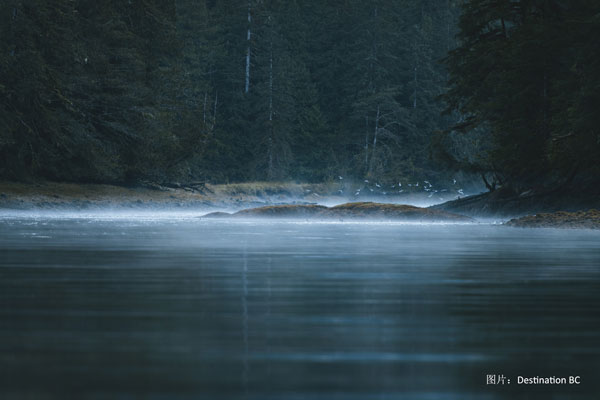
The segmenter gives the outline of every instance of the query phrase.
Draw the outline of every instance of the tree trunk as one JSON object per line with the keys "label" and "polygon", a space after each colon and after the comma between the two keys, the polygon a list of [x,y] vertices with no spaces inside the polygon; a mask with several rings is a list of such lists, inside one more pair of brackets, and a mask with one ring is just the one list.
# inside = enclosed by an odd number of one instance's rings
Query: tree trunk
{"label": "tree trunk", "polygon": [[368,115],[366,116],[365,117],[365,147],[364,145],[365,151],[365,173],[367,173],[369,169],[368,159],[369,145],[368,141],[369,141]]}
{"label": "tree trunk", "polygon": [[450,34],[451,16],[450,1],[451,0],[447,0],[447,5],[446,3],[447,8],[446,23],[447,23],[446,42],[447,51],[450,51],[450,39],[451,41]]}
{"label": "tree trunk", "polygon": [[375,124],[374,135],[372,147],[370,164],[369,169],[369,176],[371,172],[372,172],[374,159],[376,158],[376,153],[377,139],[379,127],[380,115],[380,107],[378,104],[376,113]]}
{"label": "tree trunk", "polygon": [[496,187],[496,182],[492,182],[492,184],[489,183],[485,175],[485,173],[482,173],[481,176],[487,189],[491,192],[495,191]]}
{"label": "tree trunk", "polygon": [[247,37],[247,52],[246,56],[245,79],[245,93],[249,93],[250,79],[250,72],[251,50],[251,24],[252,20],[251,13],[251,1],[248,1],[248,7],[247,18],[248,22]]}
{"label": "tree trunk", "polygon": [[[416,109],[417,107],[417,89],[418,85],[417,76],[417,67],[415,63],[414,72],[414,91],[413,108]],[[416,57],[415,58],[416,60]]]}
{"label": "tree trunk", "polygon": [[272,179],[274,175],[273,166],[273,137],[274,133],[273,126],[273,42],[271,37],[270,48],[269,71],[269,123],[268,156],[269,160],[268,173],[269,179]]}
{"label": "tree trunk", "polygon": [[205,92],[203,108],[203,124],[205,128],[206,126],[206,116],[207,98],[207,92]]}
{"label": "tree trunk", "polygon": [[216,124],[217,113],[218,97],[218,92],[215,92],[215,97],[213,113],[213,120],[211,128],[211,132],[212,132]]}

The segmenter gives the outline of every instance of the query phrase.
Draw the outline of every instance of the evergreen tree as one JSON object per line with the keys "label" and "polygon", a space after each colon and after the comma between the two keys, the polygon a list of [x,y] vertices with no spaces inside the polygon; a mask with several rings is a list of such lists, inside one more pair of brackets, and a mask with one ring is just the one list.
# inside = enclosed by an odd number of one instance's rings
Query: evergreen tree
{"label": "evergreen tree", "polygon": [[446,97],[451,109],[458,110],[465,118],[457,128],[465,130],[487,124],[490,128],[494,146],[490,163],[515,186],[528,186],[550,182],[562,181],[580,169],[593,170],[599,155],[598,137],[594,130],[595,118],[589,111],[589,105],[597,105],[596,88],[598,73],[595,53],[592,49],[598,27],[600,7],[591,1],[569,1],[535,0],[510,2],[473,0],[465,2],[460,22],[460,46],[451,53],[447,61],[451,74],[451,88]]}
{"label": "evergreen tree", "polygon": [[155,0],[123,2],[8,0],[0,6],[0,28],[2,37],[0,122],[7,127],[0,134],[0,153],[5,156],[2,175],[6,177],[40,176],[53,179],[122,182],[142,179],[231,181],[297,179],[322,182],[340,174],[373,179],[424,178],[439,173],[440,164],[430,156],[433,132],[447,128],[450,118],[440,116],[441,104],[434,99],[444,90],[446,71],[437,61],[451,48],[456,8],[453,1],[411,0],[346,0],[339,2],[264,0]]}
{"label": "evergreen tree", "polygon": [[165,154],[170,155],[175,151],[178,139],[171,129],[173,115],[170,111],[174,72],[171,60],[177,49],[173,34],[175,17],[173,3],[158,1],[101,4],[84,0],[70,2],[30,0],[26,2],[2,3],[1,16],[11,15],[1,25],[4,41],[2,69],[2,120],[6,121],[5,137],[0,150],[6,157],[3,175],[10,177],[39,176],[53,179],[99,181],[122,181],[163,174],[166,167]]}

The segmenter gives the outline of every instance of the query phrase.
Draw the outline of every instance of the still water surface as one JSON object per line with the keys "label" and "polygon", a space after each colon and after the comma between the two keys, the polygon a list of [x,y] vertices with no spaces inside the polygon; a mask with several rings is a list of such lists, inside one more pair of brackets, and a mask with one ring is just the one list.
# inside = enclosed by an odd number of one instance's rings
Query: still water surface
{"label": "still water surface", "polygon": [[[116,399],[502,399],[506,398],[597,399],[600,382],[600,232],[520,229],[491,225],[412,225],[393,223],[324,223],[245,221],[209,221],[196,218],[0,217],[0,399],[61,399],[65,398]],[[517,377],[581,375],[581,386],[517,386]],[[486,385],[486,375],[505,375],[506,385]]]}

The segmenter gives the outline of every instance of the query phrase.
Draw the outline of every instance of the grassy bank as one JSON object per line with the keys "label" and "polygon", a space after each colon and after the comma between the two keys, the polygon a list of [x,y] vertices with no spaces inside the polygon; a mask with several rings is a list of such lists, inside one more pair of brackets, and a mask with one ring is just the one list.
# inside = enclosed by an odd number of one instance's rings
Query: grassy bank
{"label": "grassy bank", "polygon": [[255,205],[301,202],[317,202],[320,198],[333,195],[338,188],[332,184],[309,184],[260,182],[220,185],[207,184],[194,186],[170,185],[169,187],[149,184],[129,187],[103,184],[84,184],[49,182],[26,183],[8,182],[0,182],[0,208],[17,209],[46,208],[74,208],[78,209],[110,207],[123,208],[140,207],[225,207],[242,208]]}
{"label": "grassy bank", "polygon": [[205,184],[201,183],[188,185],[172,184],[165,186],[148,182],[133,186],[123,186],[100,184],[84,184],[49,182],[26,183],[8,182],[0,182],[0,208],[10,209],[57,208],[73,208],[78,209],[107,207],[128,208],[148,207],[219,208],[240,209],[267,205],[284,204],[321,204],[332,205],[353,202],[372,201],[382,203],[400,203],[424,206],[453,199],[462,194],[455,191],[445,190],[435,194],[422,186],[405,187],[401,188],[374,182],[368,183],[341,179],[323,183],[273,182],[254,182],[227,184]]}

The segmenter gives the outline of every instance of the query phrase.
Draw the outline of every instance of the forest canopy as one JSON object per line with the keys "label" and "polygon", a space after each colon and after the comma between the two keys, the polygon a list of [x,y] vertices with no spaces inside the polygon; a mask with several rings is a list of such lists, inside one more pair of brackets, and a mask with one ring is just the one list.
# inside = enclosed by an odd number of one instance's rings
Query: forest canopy
{"label": "forest canopy", "polygon": [[596,40],[600,31],[599,8],[595,1],[539,0],[345,0],[340,2],[267,0],[134,0],[123,1],[59,0],[4,0],[0,5],[0,178],[17,180],[38,178],[84,182],[186,181],[201,180],[216,182],[279,180],[325,181],[341,175],[362,179],[446,179],[457,170],[491,172],[501,181],[561,180],[578,170],[591,171],[599,165],[598,107],[600,103],[600,72]]}
{"label": "forest canopy", "polygon": [[600,33],[600,2],[593,0],[528,0],[514,1],[469,0],[464,3],[459,23],[459,46],[451,51],[446,61],[450,73],[449,90],[444,96],[451,110],[461,115],[462,120],[455,128],[466,131],[485,126],[490,132],[491,149],[488,162],[492,169],[514,186],[554,185],[567,182],[577,175],[584,178],[585,190],[598,183],[600,171],[600,55],[598,44]]}
{"label": "forest canopy", "polygon": [[439,61],[453,45],[458,9],[453,1],[406,0],[325,2],[319,1],[247,0],[208,1],[188,0],[71,1],[57,0],[5,0],[0,6],[1,61],[0,68],[0,129],[1,176],[14,180],[30,177],[76,181],[125,182],[141,179],[230,181],[294,179],[319,182],[342,174],[357,177],[431,176],[441,170],[431,157],[433,132],[449,126],[449,119],[441,115],[444,106],[435,98],[444,92],[447,73]]}

